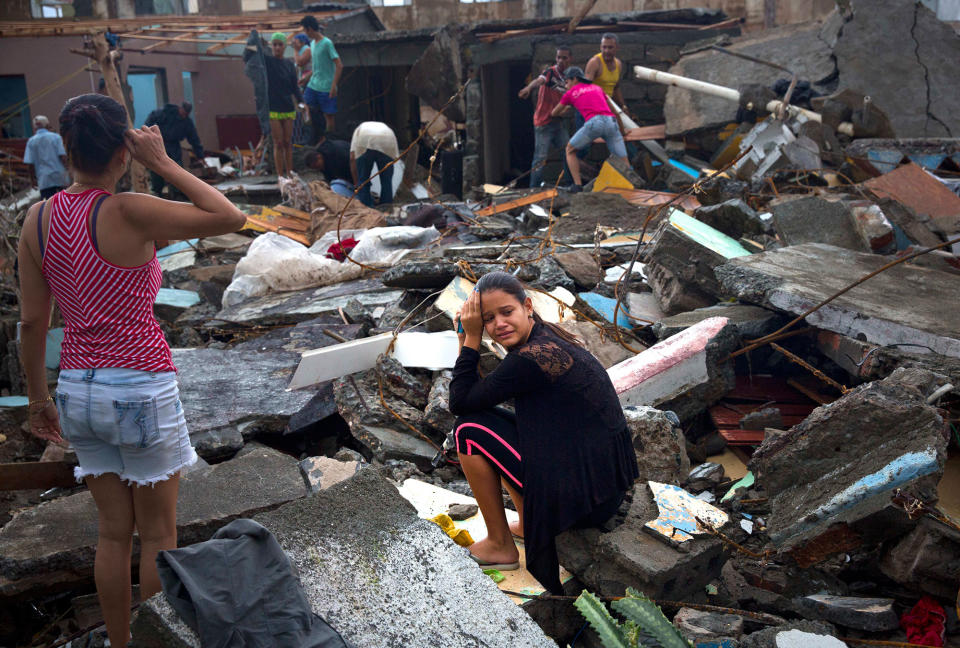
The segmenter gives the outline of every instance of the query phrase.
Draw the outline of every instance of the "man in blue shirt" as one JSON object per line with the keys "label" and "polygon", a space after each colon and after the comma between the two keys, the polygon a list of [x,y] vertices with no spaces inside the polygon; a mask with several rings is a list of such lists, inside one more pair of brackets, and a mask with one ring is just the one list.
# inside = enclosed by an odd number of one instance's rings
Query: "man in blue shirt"
{"label": "man in blue shirt", "polygon": [[304,100],[309,108],[313,130],[313,138],[312,143],[316,144],[325,131],[333,131],[335,127],[335,115],[337,111],[337,103],[338,85],[343,67],[341,60],[331,40],[323,35],[324,28],[314,16],[309,15],[300,20],[300,24],[311,41],[312,63],[312,73],[304,93]]}
{"label": "man in blue shirt", "polygon": [[46,116],[38,115],[33,122],[35,133],[27,142],[23,162],[33,165],[41,197],[45,199],[50,197],[70,184],[70,180],[66,170],[67,159],[61,136],[48,130],[49,122]]}

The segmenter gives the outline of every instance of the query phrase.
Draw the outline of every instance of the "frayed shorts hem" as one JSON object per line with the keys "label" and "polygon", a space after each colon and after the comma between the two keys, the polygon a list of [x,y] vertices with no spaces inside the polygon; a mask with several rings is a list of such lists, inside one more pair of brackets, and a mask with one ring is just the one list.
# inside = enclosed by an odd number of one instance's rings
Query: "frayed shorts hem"
{"label": "frayed shorts hem", "polygon": [[[128,485],[147,486],[153,486],[159,483],[167,480],[179,472],[196,464],[199,458],[194,450],[191,457],[185,461],[179,466],[168,471],[160,476],[143,479],[139,479],[132,476],[123,474],[119,475],[120,480]],[[85,470],[80,466],[74,467],[74,476],[78,484],[82,483],[86,477],[91,477],[95,478],[108,474],[117,474],[113,471],[97,471]]]}

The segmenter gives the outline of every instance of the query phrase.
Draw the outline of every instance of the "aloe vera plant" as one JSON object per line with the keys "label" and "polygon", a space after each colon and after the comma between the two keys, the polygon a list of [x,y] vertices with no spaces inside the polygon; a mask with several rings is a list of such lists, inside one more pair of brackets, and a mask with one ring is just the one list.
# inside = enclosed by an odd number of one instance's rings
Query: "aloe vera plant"
{"label": "aloe vera plant", "polygon": [[628,587],[625,597],[611,603],[612,609],[625,619],[623,623],[617,621],[602,602],[593,594],[584,590],[574,604],[598,635],[605,648],[641,648],[645,646],[660,646],[664,648],[689,648],[690,644],[664,615],[658,606],[646,596]]}

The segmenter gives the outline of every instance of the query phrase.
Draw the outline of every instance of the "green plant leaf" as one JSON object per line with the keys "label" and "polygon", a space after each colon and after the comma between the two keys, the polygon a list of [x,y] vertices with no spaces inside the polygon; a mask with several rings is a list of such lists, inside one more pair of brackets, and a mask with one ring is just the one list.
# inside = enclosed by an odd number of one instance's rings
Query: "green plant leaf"
{"label": "green plant leaf", "polygon": [[585,589],[574,603],[576,607],[597,633],[602,643],[605,648],[631,648],[620,626],[600,600],[594,595]]}
{"label": "green plant leaf", "polygon": [[632,589],[628,589],[627,597],[613,602],[611,606],[614,610],[639,626],[644,632],[652,637],[657,643],[665,648],[689,648],[690,644],[663,614],[659,607],[654,604],[649,598]]}

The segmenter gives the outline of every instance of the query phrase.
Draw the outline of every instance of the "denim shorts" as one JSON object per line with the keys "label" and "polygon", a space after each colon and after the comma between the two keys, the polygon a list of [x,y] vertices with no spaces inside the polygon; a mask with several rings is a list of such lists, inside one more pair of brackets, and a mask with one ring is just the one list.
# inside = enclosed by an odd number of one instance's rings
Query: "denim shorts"
{"label": "denim shorts", "polygon": [[577,150],[590,145],[596,138],[602,138],[606,144],[610,153],[619,157],[626,157],[627,153],[624,140],[619,128],[617,120],[611,115],[595,115],[580,128],[569,140],[569,146]]}
{"label": "denim shorts", "polygon": [[80,482],[84,477],[115,473],[123,480],[143,486],[166,480],[182,469],[195,463],[198,457],[191,445],[174,372],[151,372],[122,368],[64,370],[60,371],[56,397],[62,433],[77,453],[79,465],[75,470],[75,478]]}
{"label": "denim shorts", "polygon": [[322,92],[306,87],[303,94],[304,101],[307,105],[317,107],[325,114],[337,114],[337,97],[330,97],[329,92]]}

